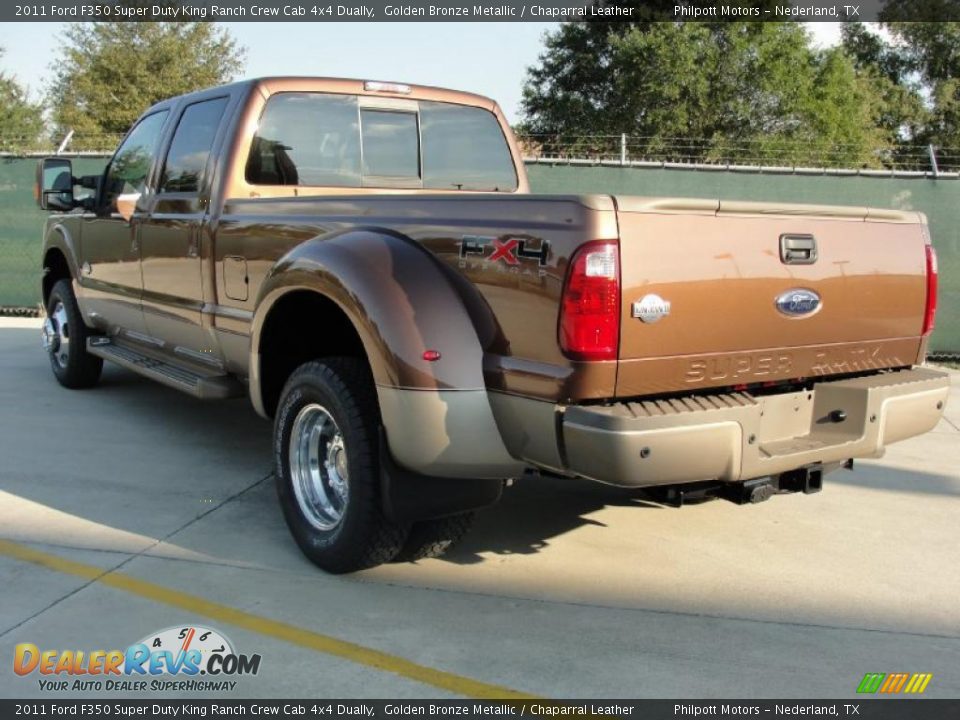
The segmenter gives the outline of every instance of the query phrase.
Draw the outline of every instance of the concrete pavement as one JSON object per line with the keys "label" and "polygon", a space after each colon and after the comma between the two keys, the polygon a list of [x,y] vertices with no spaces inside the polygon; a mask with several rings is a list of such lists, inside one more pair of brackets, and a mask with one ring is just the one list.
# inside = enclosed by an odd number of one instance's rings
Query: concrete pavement
{"label": "concrete pavement", "polygon": [[[518,483],[499,506],[484,513],[463,545],[445,559],[387,566],[348,577],[326,576],[303,559],[284,527],[272,486],[269,424],[255,416],[245,401],[205,404],[108,365],[100,387],[79,393],[61,389],[50,374],[33,321],[0,321],[0,539],[59,558],[164,588],[170,594],[150,596],[0,553],[0,696],[43,696],[35,675],[21,679],[10,672],[14,645],[29,641],[43,648],[120,649],[162,628],[193,623],[223,631],[242,652],[263,655],[261,674],[241,679],[234,697],[451,697],[467,694],[459,680],[416,680],[400,671],[404,662],[493,686],[548,697],[851,697],[865,672],[933,672],[928,697],[960,696],[960,531],[960,373],[956,373],[947,417],[933,433],[892,447],[885,458],[828,476],[822,494],[780,497],[754,508],[714,502],[677,510],[659,507],[632,494],[582,483],[543,480]],[[324,642],[295,644],[278,637],[279,625],[302,628],[304,636],[346,641],[394,658],[381,670],[353,656],[324,651]],[[240,623],[178,597],[202,598],[262,620]]]}

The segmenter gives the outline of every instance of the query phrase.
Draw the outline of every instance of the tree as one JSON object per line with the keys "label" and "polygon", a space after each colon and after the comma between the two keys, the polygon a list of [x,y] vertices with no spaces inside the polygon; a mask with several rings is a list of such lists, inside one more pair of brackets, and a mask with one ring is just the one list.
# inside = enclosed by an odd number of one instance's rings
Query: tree
{"label": "tree", "polygon": [[940,146],[960,149],[960,22],[893,22],[886,25],[897,42],[901,43],[899,50],[909,71],[916,73],[929,95],[929,107],[930,115],[925,130],[918,139]]}
{"label": "tree", "polygon": [[119,22],[69,25],[62,40],[61,57],[52,67],[55,75],[48,93],[56,133],[60,136],[72,128],[76,133],[72,148],[102,149],[115,145],[114,135],[124,133],[147,107],[165,98],[227,82],[243,67],[245,50],[237,45],[228,32],[214,23],[192,22]]}
{"label": "tree", "polygon": [[889,161],[898,164],[908,163],[916,160],[915,143],[924,135],[930,114],[924,103],[922,86],[916,79],[905,56],[900,51],[862,23],[846,23],[842,30],[842,48],[852,60],[863,83],[868,87],[874,109],[873,122],[884,137],[885,143],[891,150]]}
{"label": "tree", "polygon": [[885,114],[882,122],[887,132],[893,134],[900,153],[907,154],[920,145],[931,144],[960,151],[960,22],[907,22],[899,20],[910,9],[898,3],[889,3],[881,16],[887,21],[881,24],[888,34],[887,39],[860,23],[846,24],[843,30],[843,45],[861,70],[877,78],[876,91],[882,95]]}
{"label": "tree", "polygon": [[[0,71],[0,151],[11,152],[19,152],[31,149],[35,146],[43,130],[42,111],[40,105],[31,103],[24,88],[17,83],[15,79]],[[4,51],[0,47],[0,58]]]}
{"label": "tree", "polygon": [[631,148],[632,152],[660,157],[671,148],[681,159],[726,161],[876,165],[884,138],[871,120],[876,111],[869,86],[859,77],[851,61],[840,50],[813,50],[807,30],[799,23],[725,21],[721,22],[670,22],[623,24],[567,23],[548,37],[539,65],[529,69],[523,97],[524,131],[545,135],[630,134],[640,146]]}

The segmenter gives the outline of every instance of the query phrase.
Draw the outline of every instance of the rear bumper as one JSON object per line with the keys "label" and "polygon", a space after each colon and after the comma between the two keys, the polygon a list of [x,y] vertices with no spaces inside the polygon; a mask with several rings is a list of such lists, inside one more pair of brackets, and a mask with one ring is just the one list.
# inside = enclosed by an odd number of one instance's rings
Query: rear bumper
{"label": "rear bumper", "polygon": [[653,401],[628,402],[607,406],[574,406],[564,411],[561,427],[566,469],[579,475],[609,484],[636,487],[716,479],[731,482],[773,475],[816,463],[837,463],[852,458],[879,456],[888,444],[926,432],[940,421],[950,388],[949,375],[925,368],[918,368],[865,377],[817,383],[812,391],[757,397],[742,393]]}

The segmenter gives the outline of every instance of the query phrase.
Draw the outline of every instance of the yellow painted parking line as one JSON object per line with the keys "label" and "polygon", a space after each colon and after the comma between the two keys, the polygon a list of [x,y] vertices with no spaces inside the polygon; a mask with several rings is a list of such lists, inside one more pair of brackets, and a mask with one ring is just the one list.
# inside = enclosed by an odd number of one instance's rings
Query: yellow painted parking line
{"label": "yellow painted parking line", "polygon": [[137,596],[319,652],[419,682],[462,696],[479,699],[500,699],[521,700],[538,698],[511,689],[421,665],[401,657],[250,613],[117,572],[111,572],[95,566],[73,561],[10,541],[0,539],[0,555],[27,562],[59,572],[94,581]]}

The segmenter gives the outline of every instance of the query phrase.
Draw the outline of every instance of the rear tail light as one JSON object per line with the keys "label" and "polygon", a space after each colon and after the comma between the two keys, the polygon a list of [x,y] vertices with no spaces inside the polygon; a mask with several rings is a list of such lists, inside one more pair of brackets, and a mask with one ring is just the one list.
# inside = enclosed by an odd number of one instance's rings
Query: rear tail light
{"label": "rear tail light", "polygon": [[559,328],[559,340],[561,348],[568,357],[578,360],[613,360],[617,358],[620,326],[620,292],[619,247],[617,241],[594,241],[584,245],[573,256],[562,295]]}
{"label": "rear tail light", "polygon": [[938,271],[937,255],[933,247],[929,244],[925,246],[926,252],[926,281],[927,287],[926,302],[922,334],[927,335],[933,330],[935,323],[935,318],[937,305]]}

